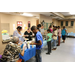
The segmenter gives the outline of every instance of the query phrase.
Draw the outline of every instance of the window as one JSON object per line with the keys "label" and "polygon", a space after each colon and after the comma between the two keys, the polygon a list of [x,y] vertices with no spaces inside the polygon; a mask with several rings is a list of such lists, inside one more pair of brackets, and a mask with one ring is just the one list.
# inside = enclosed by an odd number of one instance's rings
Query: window
{"label": "window", "polygon": [[61,21],[61,26],[63,26],[63,21]]}
{"label": "window", "polygon": [[68,26],[68,21],[66,21],[66,26]]}
{"label": "window", "polygon": [[71,26],[73,26],[74,22],[75,21],[71,21]]}

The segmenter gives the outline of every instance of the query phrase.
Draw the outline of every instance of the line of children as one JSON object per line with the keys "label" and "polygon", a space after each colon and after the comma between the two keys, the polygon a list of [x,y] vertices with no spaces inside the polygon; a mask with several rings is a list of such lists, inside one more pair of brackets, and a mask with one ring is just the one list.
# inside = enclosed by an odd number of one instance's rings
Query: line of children
{"label": "line of children", "polygon": [[57,34],[58,36],[57,31],[57,26],[53,26],[53,34],[49,28],[47,31],[48,35],[47,33],[47,39],[48,51],[46,54],[50,54],[51,52],[51,41],[53,37],[53,44],[54,46],[52,50],[56,50],[57,48],[57,43],[56,45],[57,38]]}

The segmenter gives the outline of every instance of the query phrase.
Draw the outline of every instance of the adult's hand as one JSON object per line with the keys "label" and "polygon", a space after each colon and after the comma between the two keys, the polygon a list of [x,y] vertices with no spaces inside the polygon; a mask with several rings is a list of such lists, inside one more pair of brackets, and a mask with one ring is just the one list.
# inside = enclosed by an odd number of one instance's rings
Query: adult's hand
{"label": "adult's hand", "polygon": [[26,35],[23,35],[24,38]]}
{"label": "adult's hand", "polygon": [[19,45],[17,46],[21,46],[23,43],[23,42],[21,42],[17,44]]}
{"label": "adult's hand", "polygon": [[33,33],[32,36],[35,36]]}
{"label": "adult's hand", "polygon": [[30,35],[31,38],[33,35]]}
{"label": "adult's hand", "polygon": [[28,35],[24,35],[23,37],[28,37]]}
{"label": "adult's hand", "polygon": [[19,46],[21,46],[20,42],[18,45]]}
{"label": "adult's hand", "polygon": [[20,44],[23,44],[23,42],[19,40]]}
{"label": "adult's hand", "polygon": [[26,35],[27,38],[29,35]]}

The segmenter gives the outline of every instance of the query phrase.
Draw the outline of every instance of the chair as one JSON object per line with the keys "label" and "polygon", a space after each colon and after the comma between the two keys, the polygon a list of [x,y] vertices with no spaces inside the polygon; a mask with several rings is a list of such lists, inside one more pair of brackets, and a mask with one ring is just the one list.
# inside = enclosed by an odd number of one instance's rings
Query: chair
{"label": "chair", "polygon": [[0,55],[0,58],[2,58],[2,55]]}
{"label": "chair", "polygon": [[[2,57],[2,55],[0,55],[0,60]],[[1,59],[0,61],[1,63]]]}

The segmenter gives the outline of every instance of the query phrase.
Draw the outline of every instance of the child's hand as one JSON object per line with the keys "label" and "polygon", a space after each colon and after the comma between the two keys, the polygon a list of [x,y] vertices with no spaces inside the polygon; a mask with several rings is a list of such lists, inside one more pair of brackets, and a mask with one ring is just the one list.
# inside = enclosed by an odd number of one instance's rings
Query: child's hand
{"label": "child's hand", "polygon": [[49,36],[47,36],[47,41],[49,38]]}
{"label": "child's hand", "polygon": [[33,42],[31,43],[30,44],[30,45],[34,45],[34,42]]}

